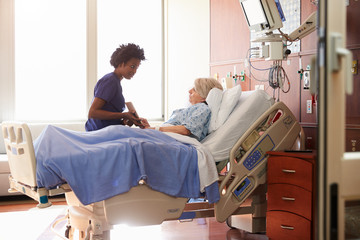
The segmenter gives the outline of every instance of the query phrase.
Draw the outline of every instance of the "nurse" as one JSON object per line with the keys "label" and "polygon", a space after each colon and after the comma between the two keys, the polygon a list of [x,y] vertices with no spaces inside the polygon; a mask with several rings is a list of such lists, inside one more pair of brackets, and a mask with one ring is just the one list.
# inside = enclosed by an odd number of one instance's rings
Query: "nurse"
{"label": "nurse", "polygon": [[130,126],[135,125],[144,128],[142,121],[147,123],[146,119],[141,119],[135,116],[134,112],[124,112],[125,108],[125,100],[122,91],[121,82],[124,78],[130,80],[135,74],[142,60],[145,60],[144,50],[137,45],[132,43],[126,44],[127,45],[121,44],[113,53],[110,60],[110,64],[114,67],[114,71],[103,76],[97,83],[94,89],[94,97],[88,113],[88,119],[85,125],[86,131],[91,131],[101,129],[110,125],[126,125]]}

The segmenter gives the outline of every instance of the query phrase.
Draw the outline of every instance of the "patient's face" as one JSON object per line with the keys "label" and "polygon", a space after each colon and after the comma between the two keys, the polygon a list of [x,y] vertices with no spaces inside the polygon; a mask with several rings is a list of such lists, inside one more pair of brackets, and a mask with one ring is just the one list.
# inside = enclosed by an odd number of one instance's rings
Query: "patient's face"
{"label": "patient's face", "polygon": [[206,100],[200,96],[199,93],[196,92],[194,88],[193,88],[189,90],[189,101],[192,105],[203,102]]}
{"label": "patient's face", "polygon": [[124,63],[118,67],[119,69],[119,71],[123,77],[127,79],[131,79],[135,74],[140,64],[140,59],[135,58],[131,58],[126,64]]}

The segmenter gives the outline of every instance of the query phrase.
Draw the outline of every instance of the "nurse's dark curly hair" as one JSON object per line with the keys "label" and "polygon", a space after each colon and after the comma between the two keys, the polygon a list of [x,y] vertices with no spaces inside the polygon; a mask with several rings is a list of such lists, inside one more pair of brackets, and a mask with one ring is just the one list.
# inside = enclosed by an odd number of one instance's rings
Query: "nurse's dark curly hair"
{"label": "nurse's dark curly hair", "polygon": [[115,68],[116,68],[123,63],[127,63],[131,58],[136,58],[140,60],[145,60],[144,50],[137,45],[133,43],[128,43],[127,45],[123,44],[118,47],[113,53],[110,60],[110,64]]}

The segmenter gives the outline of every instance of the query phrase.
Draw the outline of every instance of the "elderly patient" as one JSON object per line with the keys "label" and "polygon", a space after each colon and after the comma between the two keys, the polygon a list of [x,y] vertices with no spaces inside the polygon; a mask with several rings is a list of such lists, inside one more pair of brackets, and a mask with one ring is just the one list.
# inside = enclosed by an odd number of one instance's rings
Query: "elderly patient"
{"label": "elderly patient", "polygon": [[146,128],[155,129],[164,132],[172,132],[193,137],[200,141],[207,135],[210,121],[211,113],[210,109],[206,102],[206,98],[208,94],[212,88],[216,88],[223,89],[220,83],[216,80],[212,78],[199,78],[194,81],[194,87],[189,90],[189,102],[192,104],[189,107],[175,110],[172,114],[169,120],[167,121],[159,127],[150,127],[147,122]]}

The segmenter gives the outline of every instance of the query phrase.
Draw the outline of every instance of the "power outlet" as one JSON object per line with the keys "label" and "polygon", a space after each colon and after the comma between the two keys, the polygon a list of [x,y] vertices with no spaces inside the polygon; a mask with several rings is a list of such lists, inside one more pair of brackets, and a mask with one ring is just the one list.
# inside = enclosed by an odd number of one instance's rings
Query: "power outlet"
{"label": "power outlet", "polygon": [[307,106],[306,110],[307,108],[306,112],[309,114],[313,113],[312,112],[312,100],[307,100]]}

